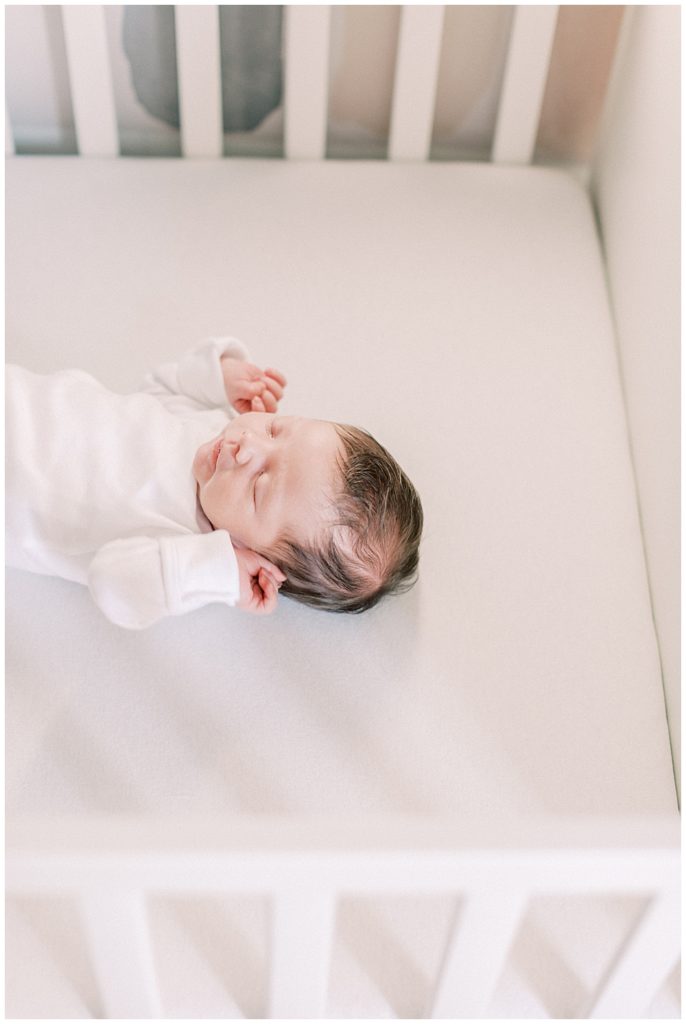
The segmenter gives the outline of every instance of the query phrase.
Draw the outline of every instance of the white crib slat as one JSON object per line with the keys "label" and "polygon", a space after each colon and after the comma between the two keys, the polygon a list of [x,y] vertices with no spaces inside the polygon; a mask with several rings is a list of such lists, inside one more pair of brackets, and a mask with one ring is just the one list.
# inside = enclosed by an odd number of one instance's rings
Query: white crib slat
{"label": "white crib slat", "polygon": [[492,160],[497,163],[528,164],[532,159],[556,26],[559,5],[518,5],[515,12],[492,149]]}
{"label": "white crib slat", "polygon": [[468,894],[448,945],[439,977],[430,1013],[431,1018],[475,1017],[485,1013],[505,963],[508,952],[527,903],[528,893],[495,888],[488,891]]}
{"label": "white crib slat", "polygon": [[326,147],[331,10],[329,6],[286,5],[284,9],[285,19],[285,56],[284,151],[287,159],[304,160],[324,159]]}
{"label": "white crib slat", "polygon": [[162,1016],[143,896],[140,892],[108,888],[87,893],[81,899],[81,912],[96,977],[99,985],[104,1015],[109,1018],[158,1018]]}
{"label": "white crib slat", "polygon": [[589,1016],[593,1018],[634,1018],[644,1016],[665,978],[678,960],[680,948],[680,902],[678,889],[672,889],[658,895],[651,901],[634,931],[622,949],[593,1003]]}
{"label": "white crib slat", "polygon": [[9,112],[7,105],[5,103],[5,154],[7,157],[15,155],[15,147]]}
{"label": "white crib slat", "polygon": [[329,970],[335,915],[335,902],[332,894],[303,889],[277,895],[274,902],[271,960],[270,1018],[323,1018],[325,1014]]}
{"label": "white crib slat", "polygon": [[83,5],[66,4],[61,7],[77,140],[80,156],[113,157],[118,155],[119,149],[116,115],[108,51],[104,8],[100,5]]}
{"label": "white crib slat", "polygon": [[219,158],[223,152],[223,128],[219,15],[217,5],[192,5],[183,4],[174,6],[182,154],[187,158]]}
{"label": "white crib slat", "polygon": [[445,5],[425,6],[404,5],[402,10],[394,84],[388,154],[391,161],[423,161],[428,159],[431,141]]}

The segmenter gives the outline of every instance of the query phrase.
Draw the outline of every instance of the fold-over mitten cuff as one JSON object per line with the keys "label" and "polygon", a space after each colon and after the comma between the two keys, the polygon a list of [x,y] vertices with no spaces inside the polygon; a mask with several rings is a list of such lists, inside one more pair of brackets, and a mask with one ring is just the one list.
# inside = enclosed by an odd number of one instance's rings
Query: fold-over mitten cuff
{"label": "fold-over mitten cuff", "polygon": [[234,606],[240,595],[237,559],[228,533],[222,529],[210,533],[161,538],[160,543],[168,606],[170,614],[182,614],[212,602],[221,602]]}
{"label": "fold-over mitten cuff", "polygon": [[220,361],[222,355],[230,355],[243,360],[250,360],[246,346],[239,340],[232,337],[213,337],[207,339],[184,356],[178,364],[178,377],[181,391],[206,405],[214,407],[230,407],[226,395]]}

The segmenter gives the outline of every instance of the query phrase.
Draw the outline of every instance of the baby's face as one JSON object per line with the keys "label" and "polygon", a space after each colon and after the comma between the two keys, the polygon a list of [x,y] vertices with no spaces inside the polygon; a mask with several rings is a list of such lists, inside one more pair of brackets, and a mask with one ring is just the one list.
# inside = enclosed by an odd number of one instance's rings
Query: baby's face
{"label": "baby's face", "polygon": [[342,444],[331,422],[266,413],[251,412],[234,417],[222,432],[199,448],[193,462],[193,473],[198,485],[199,500],[204,513],[215,528],[228,530],[234,544],[258,551],[269,550],[286,533],[304,544],[313,539],[330,514],[330,504],[336,493],[339,477],[336,459]]}

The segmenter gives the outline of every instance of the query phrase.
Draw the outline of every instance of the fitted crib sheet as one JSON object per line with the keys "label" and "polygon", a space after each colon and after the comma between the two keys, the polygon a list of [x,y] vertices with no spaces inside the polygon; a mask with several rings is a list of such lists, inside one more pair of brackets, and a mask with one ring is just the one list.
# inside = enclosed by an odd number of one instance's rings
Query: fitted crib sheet
{"label": "fitted crib sheet", "polygon": [[[387,814],[653,814],[676,810],[675,788],[611,315],[592,210],[583,188],[560,170],[463,164],[391,165],[387,163],[17,158],[7,168],[6,358],[43,373],[78,365],[115,390],[131,391],[150,366],[176,358],[205,335],[234,334],[246,342],[256,363],[282,368],[289,381],[281,411],[365,426],[395,454],[421,492],[426,520],[418,585],[361,616],[331,616],[282,599],[276,615],[260,619],[217,605],[134,634],[109,624],[78,585],[9,570],[6,595],[7,813],[14,814]],[[340,1015],[384,1016],[416,1006],[411,972],[395,967],[408,1004],[376,985],[377,1004],[340,1000]],[[16,964],[32,930],[17,904],[9,915]],[[187,1006],[188,984],[176,994],[177,1015],[212,1016],[200,997]],[[36,998],[22,968],[7,977],[18,1001]],[[253,992],[236,1011],[260,1007]]]}

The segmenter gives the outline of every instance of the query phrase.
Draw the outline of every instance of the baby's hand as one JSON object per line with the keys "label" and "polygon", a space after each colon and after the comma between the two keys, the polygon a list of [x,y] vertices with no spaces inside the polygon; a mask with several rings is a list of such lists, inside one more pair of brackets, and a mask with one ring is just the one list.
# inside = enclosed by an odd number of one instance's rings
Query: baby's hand
{"label": "baby's hand", "polygon": [[250,411],[274,413],[283,394],[283,390],[287,383],[285,377],[277,370],[268,367],[264,372],[258,367],[245,361],[227,355],[220,357],[227,399],[239,415]]}
{"label": "baby's hand", "polygon": [[276,566],[264,557],[249,549],[236,547],[235,552],[237,558],[239,573],[240,595],[237,607],[256,614],[270,614],[276,607],[279,588],[287,577]]}

